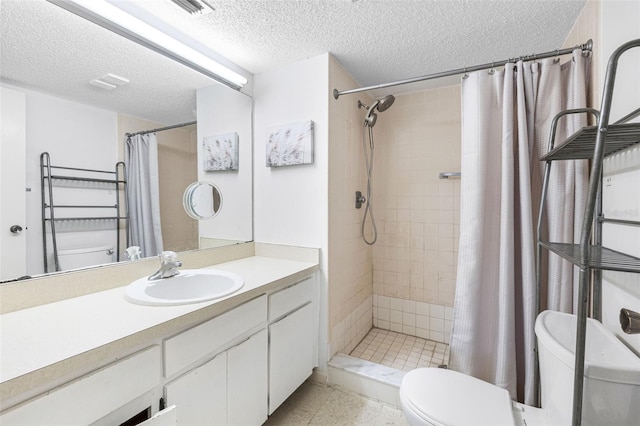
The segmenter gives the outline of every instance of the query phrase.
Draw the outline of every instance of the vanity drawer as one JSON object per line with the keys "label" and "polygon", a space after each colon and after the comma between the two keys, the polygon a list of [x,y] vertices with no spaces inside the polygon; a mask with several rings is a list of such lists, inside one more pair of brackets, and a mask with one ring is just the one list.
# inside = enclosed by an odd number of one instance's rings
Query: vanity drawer
{"label": "vanity drawer", "polygon": [[0,424],[7,425],[45,425],[49,424],[72,425],[91,424],[159,385],[161,357],[159,345],[155,345],[143,351],[82,377],[71,383],[56,389],[17,408],[2,414]]}
{"label": "vanity drawer", "polygon": [[263,295],[239,306],[206,322],[164,341],[165,365],[164,377],[169,377],[187,367],[199,359],[208,355],[266,320],[267,316],[267,296]]}
{"label": "vanity drawer", "polygon": [[272,321],[292,311],[310,301],[313,299],[314,281],[313,277],[310,277],[299,283],[274,293],[269,296],[269,321]]}

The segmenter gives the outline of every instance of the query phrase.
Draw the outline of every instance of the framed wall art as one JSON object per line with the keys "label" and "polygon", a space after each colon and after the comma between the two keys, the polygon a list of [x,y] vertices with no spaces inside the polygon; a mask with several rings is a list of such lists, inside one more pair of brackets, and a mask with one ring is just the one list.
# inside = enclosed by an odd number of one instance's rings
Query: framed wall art
{"label": "framed wall art", "polygon": [[214,136],[208,136],[203,138],[203,156],[204,160],[203,169],[208,172],[234,170],[238,170],[238,152],[239,140],[237,132],[233,132]]}
{"label": "framed wall art", "polygon": [[283,126],[270,128],[266,144],[266,167],[277,167],[308,164],[313,164],[314,124],[311,120],[308,121],[288,124]]}

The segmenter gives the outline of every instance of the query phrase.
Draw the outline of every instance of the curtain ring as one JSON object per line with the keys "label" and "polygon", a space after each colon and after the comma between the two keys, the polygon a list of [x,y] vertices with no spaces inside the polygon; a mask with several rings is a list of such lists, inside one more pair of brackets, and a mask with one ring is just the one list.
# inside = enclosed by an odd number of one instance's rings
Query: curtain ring
{"label": "curtain ring", "polygon": [[554,64],[556,64],[560,62],[559,53],[559,49],[557,49],[556,52],[556,56],[553,61]]}
{"label": "curtain ring", "polygon": [[465,65],[464,70],[464,74],[462,78],[462,79],[466,79],[470,76],[467,73],[467,68]]}
{"label": "curtain ring", "polygon": [[489,72],[488,73],[489,75],[493,75],[495,72],[494,65],[494,61],[492,61],[491,66],[491,68]]}

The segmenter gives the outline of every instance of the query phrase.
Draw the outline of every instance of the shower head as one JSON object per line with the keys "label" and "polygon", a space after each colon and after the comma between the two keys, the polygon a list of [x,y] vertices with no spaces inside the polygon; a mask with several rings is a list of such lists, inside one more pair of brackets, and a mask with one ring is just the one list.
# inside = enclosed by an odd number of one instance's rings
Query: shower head
{"label": "shower head", "polygon": [[387,109],[391,107],[395,100],[395,97],[392,95],[388,95],[378,100],[374,103],[374,107],[378,107],[377,108],[379,112],[383,112],[387,110]]}
{"label": "shower head", "polygon": [[364,107],[368,111],[365,120],[365,125],[372,127],[375,125],[377,119],[377,115],[375,111],[377,109],[378,112],[383,112],[387,110],[394,102],[396,98],[392,95],[388,95],[382,98],[374,100],[376,101],[370,106],[368,106],[360,101],[358,101],[358,108]]}

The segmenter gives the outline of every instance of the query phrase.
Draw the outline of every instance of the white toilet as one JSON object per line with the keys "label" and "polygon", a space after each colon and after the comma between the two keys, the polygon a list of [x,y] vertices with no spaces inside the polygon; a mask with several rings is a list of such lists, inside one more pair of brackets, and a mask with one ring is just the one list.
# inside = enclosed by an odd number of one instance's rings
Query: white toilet
{"label": "white toilet", "polygon": [[[410,371],[403,379],[400,389],[400,399],[401,407],[409,423],[413,426],[424,425],[473,426],[525,425],[529,426],[546,425],[570,425],[572,414],[574,360],[576,316],[546,310],[538,316],[535,327],[538,345],[540,365],[542,408],[535,408],[511,401],[509,394],[506,390],[478,379],[451,370],[432,368],[423,368]],[[587,323],[587,334],[582,425],[637,425],[640,418],[640,359],[611,333],[595,320],[589,319]]]}
{"label": "white toilet", "polygon": [[105,245],[103,246],[99,246],[85,247],[61,250],[58,251],[58,256],[60,269],[64,271],[86,267],[99,265],[113,262],[114,247],[111,245]]}

